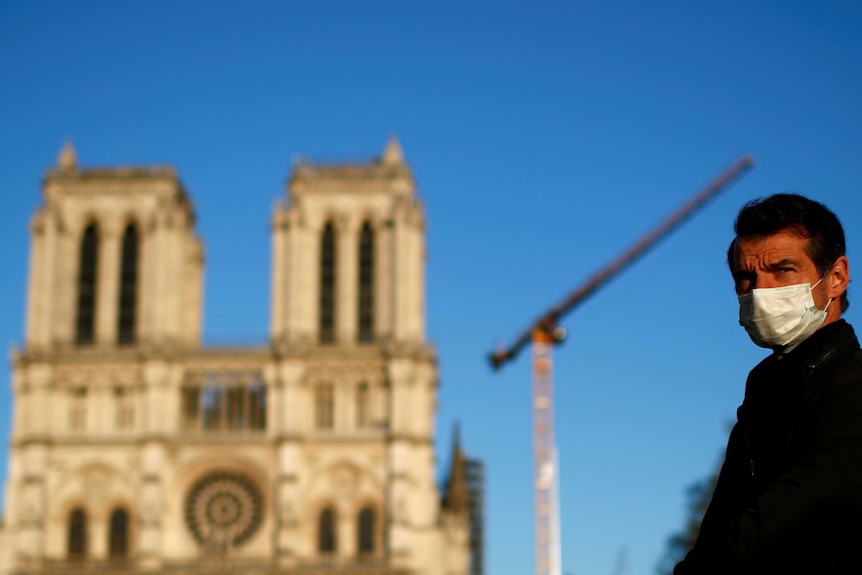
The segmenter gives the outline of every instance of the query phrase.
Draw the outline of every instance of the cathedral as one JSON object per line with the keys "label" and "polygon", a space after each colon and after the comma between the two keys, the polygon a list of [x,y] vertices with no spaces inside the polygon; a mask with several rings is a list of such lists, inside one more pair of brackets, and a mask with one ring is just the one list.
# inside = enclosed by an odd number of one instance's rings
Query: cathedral
{"label": "cathedral", "polygon": [[425,340],[425,219],[415,182],[396,139],[389,140],[381,157],[366,163],[324,165],[298,162],[286,183],[286,198],[272,214],[271,319],[268,346],[253,349],[201,345],[204,247],[196,232],[194,206],[175,169],[165,166],[92,168],[79,166],[74,148],[68,143],[43,179],[42,202],[32,220],[25,335],[22,347],[12,357],[13,416],[0,541],[0,575],[111,573],[358,575],[472,575],[481,574],[481,462],[464,456],[457,433],[443,486],[437,486],[434,443],[438,377],[435,349]]}

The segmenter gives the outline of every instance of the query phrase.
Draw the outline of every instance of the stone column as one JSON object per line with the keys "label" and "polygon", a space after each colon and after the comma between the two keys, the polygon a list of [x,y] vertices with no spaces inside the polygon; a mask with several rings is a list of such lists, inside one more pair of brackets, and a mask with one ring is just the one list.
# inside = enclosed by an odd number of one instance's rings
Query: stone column
{"label": "stone column", "polygon": [[405,304],[409,278],[407,274],[409,254],[407,250],[408,233],[405,227],[403,206],[398,205],[396,209],[392,231],[392,305],[392,310],[393,338],[397,341],[404,341],[406,337],[406,320],[407,308]]}
{"label": "stone column", "polygon": [[375,231],[376,235],[375,262],[375,322],[376,336],[380,338],[392,337],[393,332],[393,313],[395,284],[393,263],[394,257],[394,244],[393,223],[390,219],[381,223]]}
{"label": "stone column", "polygon": [[293,441],[287,441],[278,446],[278,465],[275,509],[276,525],[276,554],[280,565],[287,566],[295,564],[300,546],[299,536],[300,518],[302,510],[299,494],[299,480],[301,465],[301,453],[298,444]]}
{"label": "stone column", "polygon": [[48,279],[51,275],[51,270],[47,266],[50,260],[47,252],[51,245],[50,239],[54,234],[49,232],[47,209],[43,208],[36,214],[31,224],[31,239],[26,326],[26,341],[28,346],[46,347],[51,340],[50,331],[51,323],[48,318],[53,300],[48,291],[50,284]]}
{"label": "stone column", "polygon": [[164,460],[164,446],[160,443],[151,441],[143,446],[141,488],[139,497],[138,530],[139,537],[137,547],[142,566],[149,568],[156,568],[161,565],[162,555],[162,538],[164,503],[164,496],[161,477],[161,471]]}
{"label": "stone column", "polygon": [[120,273],[121,245],[120,232],[115,224],[101,221],[100,229],[97,268],[95,341],[99,344],[111,344],[116,343],[118,308],[119,280]]}
{"label": "stone column", "polygon": [[270,336],[274,342],[287,340],[287,329],[286,312],[289,298],[288,281],[290,264],[289,257],[289,249],[287,244],[289,224],[286,217],[286,213],[280,208],[276,208],[271,227],[272,233],[272,268]]}
{"label": "stone column", "polygon": [[351,218],[343,217],[338,232],[338,236],[336,284],[337,295],[336,302],[336,341],[351,344],[356,342],[357,335],[358,299],[358,234],[356,222]]}

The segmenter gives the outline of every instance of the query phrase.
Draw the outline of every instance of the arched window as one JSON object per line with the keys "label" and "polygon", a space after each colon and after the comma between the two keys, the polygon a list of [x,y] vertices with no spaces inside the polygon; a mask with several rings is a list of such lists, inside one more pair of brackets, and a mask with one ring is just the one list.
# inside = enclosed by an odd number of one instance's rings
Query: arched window
{"label": "arched window", "polygon": [[331,430],[334,426],[334,387],[332,383],[321,383],[316,386],[315,393],[315,428],[319,430]]}
{"label": "arched window", "polygon": [[375,551],[375,537],[376,517],[374,509],[370,507],[364,507],[360,512],[358,518],[358,528],[357,532],[358,536],[357,549],[360,554],[373,554]]}
{"label": "arched window", "polygon": [[371,342],[374,338],[374,232],[369,221],[365,221],[362,225],[359,244],[359,274],[358,297],[358,341],[363,342]]}
{"label": "arched window", "polygon": [[321,553],[334,553],[337,549],[336,530],[335,511],[330,507],[326,507],[320,513],[318,525],[318,551]]}
{"label": "arched window", "polygon": [[319,323],[319,342],[324,343],[330,343],[334,341],[335,313],[336,252],[336,234],[332,222],[327,222],[323,230],[321,238],[320,263]]}
{"label": "arched window", "polygon": [[87,549],[87,519],[84,510],[80,508],[76,508],[71,511],[68,521],[68,538],[67,546],[69,559],[79,560],[86,557]]}
{"label": "arched window", "polygon": [[69,430],[81,432],[86,430],[87,416],[87,386],[77,386],[70,389],[69,414]]}
{"label": "arched window", "polygon": [[123,345],[135,343],[137,299],[138,258],[138,233],[134,224],[129,224],[126,228],[123,236],[122,245],[120,281],[118,308],[118,319],[117,340],[118,344]]}
{"label": "arched window", "polygon": [[257,430],[266,430],[266,393],[267,389],[261,378],[253,382],[248,388],[250,411],[249,429]]}
{"label": "arched window", "polygon": [[76,344],[81,345],[93,344],[94,339],[96,290],[97,284],[98,246],[98,234],[95,224],[90,224],[85,230],[80,247],[79,267],[77,284],[78,294],[76,325]]}
{"label": "arched window", "polygon": [[113,389],[115,413],[115,429],[120,430],[125,430],[133,428],[135,411],[134,408],[134,397],[131,389],[121,386],[117,386]]}
{"label": "arched window", "polygon": [[360,429],[366,428],[370,426],[370,395],[368,383],[362,382],[357,386],[356,393],[356,402],[355,406],[356,412],[356,427]]}
{"label": "arched window", "polygon": [[129,522],[127,512],[121,508],[116,508],[112,513],[110,517],[109,546],[109,556],[114,559],[128,557],[129,545]]}

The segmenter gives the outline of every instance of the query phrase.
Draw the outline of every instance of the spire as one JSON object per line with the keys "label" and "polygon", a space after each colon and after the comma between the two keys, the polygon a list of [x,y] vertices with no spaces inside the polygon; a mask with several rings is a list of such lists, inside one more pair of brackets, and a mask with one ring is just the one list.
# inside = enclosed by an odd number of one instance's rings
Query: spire
{"label": "spire", "polygon": [[443,505],[444,509],[455,512],[467,512],[469,509],[469,489],[467,483],[466,458],[461,448],[460,433],[460,424],[456,422],[455,427],[452,451],[450,472],[446,484]]}
{"label": "spire", "polygon": [[58,168],[62,171],[73,171],[77,169],[77,155],[71,139],[68,139],[65,143],[60,152],[57,159]]}
{"label": "spire", "polygon": [[396,136],[392,135],[389,139],[384,150],[382,158],[382,163],[385,165],[394,165],[403,164],[404,162],[403,152]]}

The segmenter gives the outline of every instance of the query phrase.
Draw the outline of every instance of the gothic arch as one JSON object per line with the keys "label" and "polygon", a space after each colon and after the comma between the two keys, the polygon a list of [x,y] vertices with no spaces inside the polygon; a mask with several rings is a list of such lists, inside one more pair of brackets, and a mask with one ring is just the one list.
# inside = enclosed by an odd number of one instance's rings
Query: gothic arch
{"label": "gothic arch", "polygon": [[100,234],[98,225],[94,218],[89,218],[83,229],[78,242],[78,267],[76,281],[77,292],[75,330],[75,344],[80,345],[92,345],[95,340],[95,325],[97,294]]}
{"label": "gothic arch", "polygon": [[334,504],[327,502],[320,506],[317,516],[315,535],[316,542],[315,549],[320,554],[335,554],[338,550],[338,513]]}
{"label": "gothic arch", "polygon": [[65,538],[68,544],[69,515],[76,508],[81,508],[86,514],[86,530],[87,544],[92,545],[91,530],[94,524],[104,524],[108,529],[111,512],[118,507],[123,507],[129,515],[129,543],[133,534],[134,525],[131,520],[134,510],[130,503],[137,500],[136,487],[128,474],[102,462],[90,460],[84,462],[65,473],[53,496],[60,505],[50,507],[49,515],[50,519],[46,526],[49,538]]}
{"label": "gothic arch", "polygon": [[67,472],[57,487],[56,493],[64,500],[81,500],[97,495],[102,498],[111,497],[115,492],[120,492],[124,495],[132,493],[125,477],[117,471],[114,467],[94,458],[80,462]]}
{"label": "gothic arch", "polygon": [[373,419],[374,414],[373,403],[374,396],[371,386],[366,379],[362,379],[354,385],[354,425],[356,429],[369,429],[375,426]]}
{"label": "gothic arch", "polygon": [[369,456],[359,452],[354,453],[343,453],[329,457],[317,465],[314,469],[316,474],[321,474],[330,473],[334,470],[343,467],[350,467],[367,479],[377,488],[382,487],[382,472],[379,465],[374,463]]}
{"label": "gothic arch", "polygon": [[[383,488],[385,479],[385,472],[380,465],[375,463],[369,458],[360,454],[334,456],[324,459],[309,469],[308,481],[302,496],[305,500],[313,501],[325,498],[334,498],[339,501],[346,502],[352,505],[353,500],[374,501]],[[351,506],[345,512],[354,512]]]}
{"label": "gothic arch", "polygon": [[322,379],[313,383],[312,390],[313,411],[312,409],[313,426],[314,432],[330,432],[336,429],[336,414],[342,410],[339,406],[339,390],[342,386],[336,380],[330,379]]}
{"label": "gothic arch", "polygon": [[88,515],[86,509],[83,505],[75,505],[68,513],[66,523],[67,542],[66,549],[66,555],[69,560],[82,560],[87,557],[88,549]]}
{"label": "gothic arch", "polygon": [[373,555],[379,552],[381,547],[380,542],[382,538],[382,518],[377,505],[367,502],[360,505],[356,517],[356,546],[357,554],[363,556]]}
{"label": "gothic arch", "polygon": [[377,275],[376,271],[378,266],[376,244],[377,233],[373,221],[369,218],[364,218],[361,223],[358,234],[357,267],[358,272],[357,299],[357,338],[360,343],[368,343],[373,341],[375,336],[375,316],[376,300],[375,296],[377,280]]}
{"label": "gothic arch", "polygon": [[131,526],[132,522],[127,506],[121,505],[112,506],[108,519],[108,554],[111,559],[124,559],[129,557],[131,548]]}
{"label": "gothic arch", "polygon": [[120,270],[118,291],[117,330],[117,344],[122,345],[135,344],[138,319],[138,309],[140,292],[139,288],[140,276],[140,262],[142,236],[140,232],[141,227],[135,221],[130,219],[123,228],[121,239],[121,249],[119,265]]}
{"label": "gothic arch", "polygon": [[337,218],[326,218],[319,234],[319,259],[318,263],[319,277],[318,308],[318,339],[320,343],[333,343],[335,339],[337,310],[338,248],[338,227],[336,223]]}

